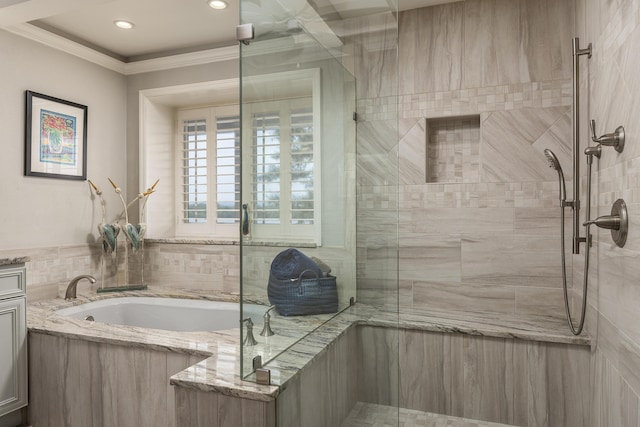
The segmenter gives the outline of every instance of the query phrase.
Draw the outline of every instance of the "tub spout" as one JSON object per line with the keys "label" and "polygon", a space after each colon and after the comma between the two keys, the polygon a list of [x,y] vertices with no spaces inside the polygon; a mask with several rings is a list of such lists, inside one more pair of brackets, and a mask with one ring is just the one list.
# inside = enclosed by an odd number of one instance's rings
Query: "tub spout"
{"label": "tub spout", "polygon": [[65,295],[65,300],[77,299],[76,292],[78,282],[82,279],[88,279],[92,284],[96,283],[96,279],[90,275],[81,275],[74,278],[69,282]]}

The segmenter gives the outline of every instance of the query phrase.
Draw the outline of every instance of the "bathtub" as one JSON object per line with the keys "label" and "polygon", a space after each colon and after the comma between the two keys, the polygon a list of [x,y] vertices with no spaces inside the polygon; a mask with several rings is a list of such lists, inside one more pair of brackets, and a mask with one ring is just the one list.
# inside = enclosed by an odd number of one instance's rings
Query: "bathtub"
{"label": "bathtub", "polygon": [[[121,297],[100,300],[62,309],[55,311],[60,315],[81,319],[91,316],[97,322],[182,332],[226,330],[239,327],[240,311],[239,303],[229,302],[153,297]],[[263,315],[268,307],[254,304],[244,304],[244,317],[251,317],[254,323],[261,323]]]}

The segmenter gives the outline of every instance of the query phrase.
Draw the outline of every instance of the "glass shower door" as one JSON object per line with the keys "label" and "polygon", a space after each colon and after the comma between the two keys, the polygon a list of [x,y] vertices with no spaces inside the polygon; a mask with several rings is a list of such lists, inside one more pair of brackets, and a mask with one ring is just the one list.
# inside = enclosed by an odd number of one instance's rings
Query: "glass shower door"
{"label": "glass shower door", "polygon": [[[241,57],[242,187],[241,286],[243,311],[242,336],[242,376],[251,380],[256,366],[264,365],[356,300],[356,250],[355,225],[356,203],[355,162],[355,79],[327,48],[338,48],[342,42],[305,1],[241,1],[241,23],[253,25],[254,38],[241,45]],[[279,255],[303,257],[321,269],[300,274],[304,269],[272,277],[274,288],[287,294],[277,298],[268,295],[271,262]],[[322,276],[324,294],[317,300],[313,299],[316,276]],[[335,276],[335,294],[330,290]],[[257,304],[250,311],[247,304]]]}
{"label": "glass shower door", "polygon": [[[313,2],[289,0],[241,1],[241,24],[254,24],[254,38],[241,46],[242,196],[241,287],[244,319],[253,318],[242,323],[242,377],[256,382],[255,369],[262,365],[279,367],[270,378],[271,384],[282,385],[296,369],[295,362],[300,356],[314,359],[282,390],[277,400],[278,425],[326,425],[360,425],[364,421],[381,421],[391,426],[399,423],[398,238],[398,155],[397,58],[398,38],[397,5],[394,1],[371,2],[343,1]],[[306,338],[305,343],[324,343],[327,337],[313,332],[333,317],[334,313],[288,316],[279,308],[272,309],[268,289],[271,264],[275,257],[292,247],[330,267],[337,284],[339,312],[358,302],[352,314],[363,313],[364,322],[348,329],[319,355],[308,355],[305,348],[291,346]],[[294,400],[299,418],[291,417],[289,401]],[[257,304],[261,313],[251,317],[250,303]],[[278,363],[268,364],[281,354]]]}

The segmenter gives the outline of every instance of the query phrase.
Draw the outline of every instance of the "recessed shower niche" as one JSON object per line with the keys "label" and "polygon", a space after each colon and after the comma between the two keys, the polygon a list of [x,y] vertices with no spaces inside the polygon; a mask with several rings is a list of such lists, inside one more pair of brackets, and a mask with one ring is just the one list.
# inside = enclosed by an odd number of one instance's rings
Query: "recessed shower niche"
{"label": "recessed shower niche", "polygon": [[480,136],[480,115],[472,115],[468,116],[461,116],[426,119],[426,183],[463,183],[478,182],[480,174],[479,158]]}

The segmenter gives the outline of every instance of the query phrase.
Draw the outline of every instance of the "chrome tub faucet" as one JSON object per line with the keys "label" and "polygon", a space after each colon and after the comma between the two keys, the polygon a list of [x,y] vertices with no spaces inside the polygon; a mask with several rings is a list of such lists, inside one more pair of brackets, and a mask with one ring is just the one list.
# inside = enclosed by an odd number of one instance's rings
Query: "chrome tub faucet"
{"label": "chrome tub faucet", "polygon": [[71,280],[68,285],[66,291],[65,296],[65,300],[72,300],[77,298],[76,293],[77,285],[80,280],[84,279],[88,279],[92,284],[96,283],[96,279],[90,275],[79,275]]}

